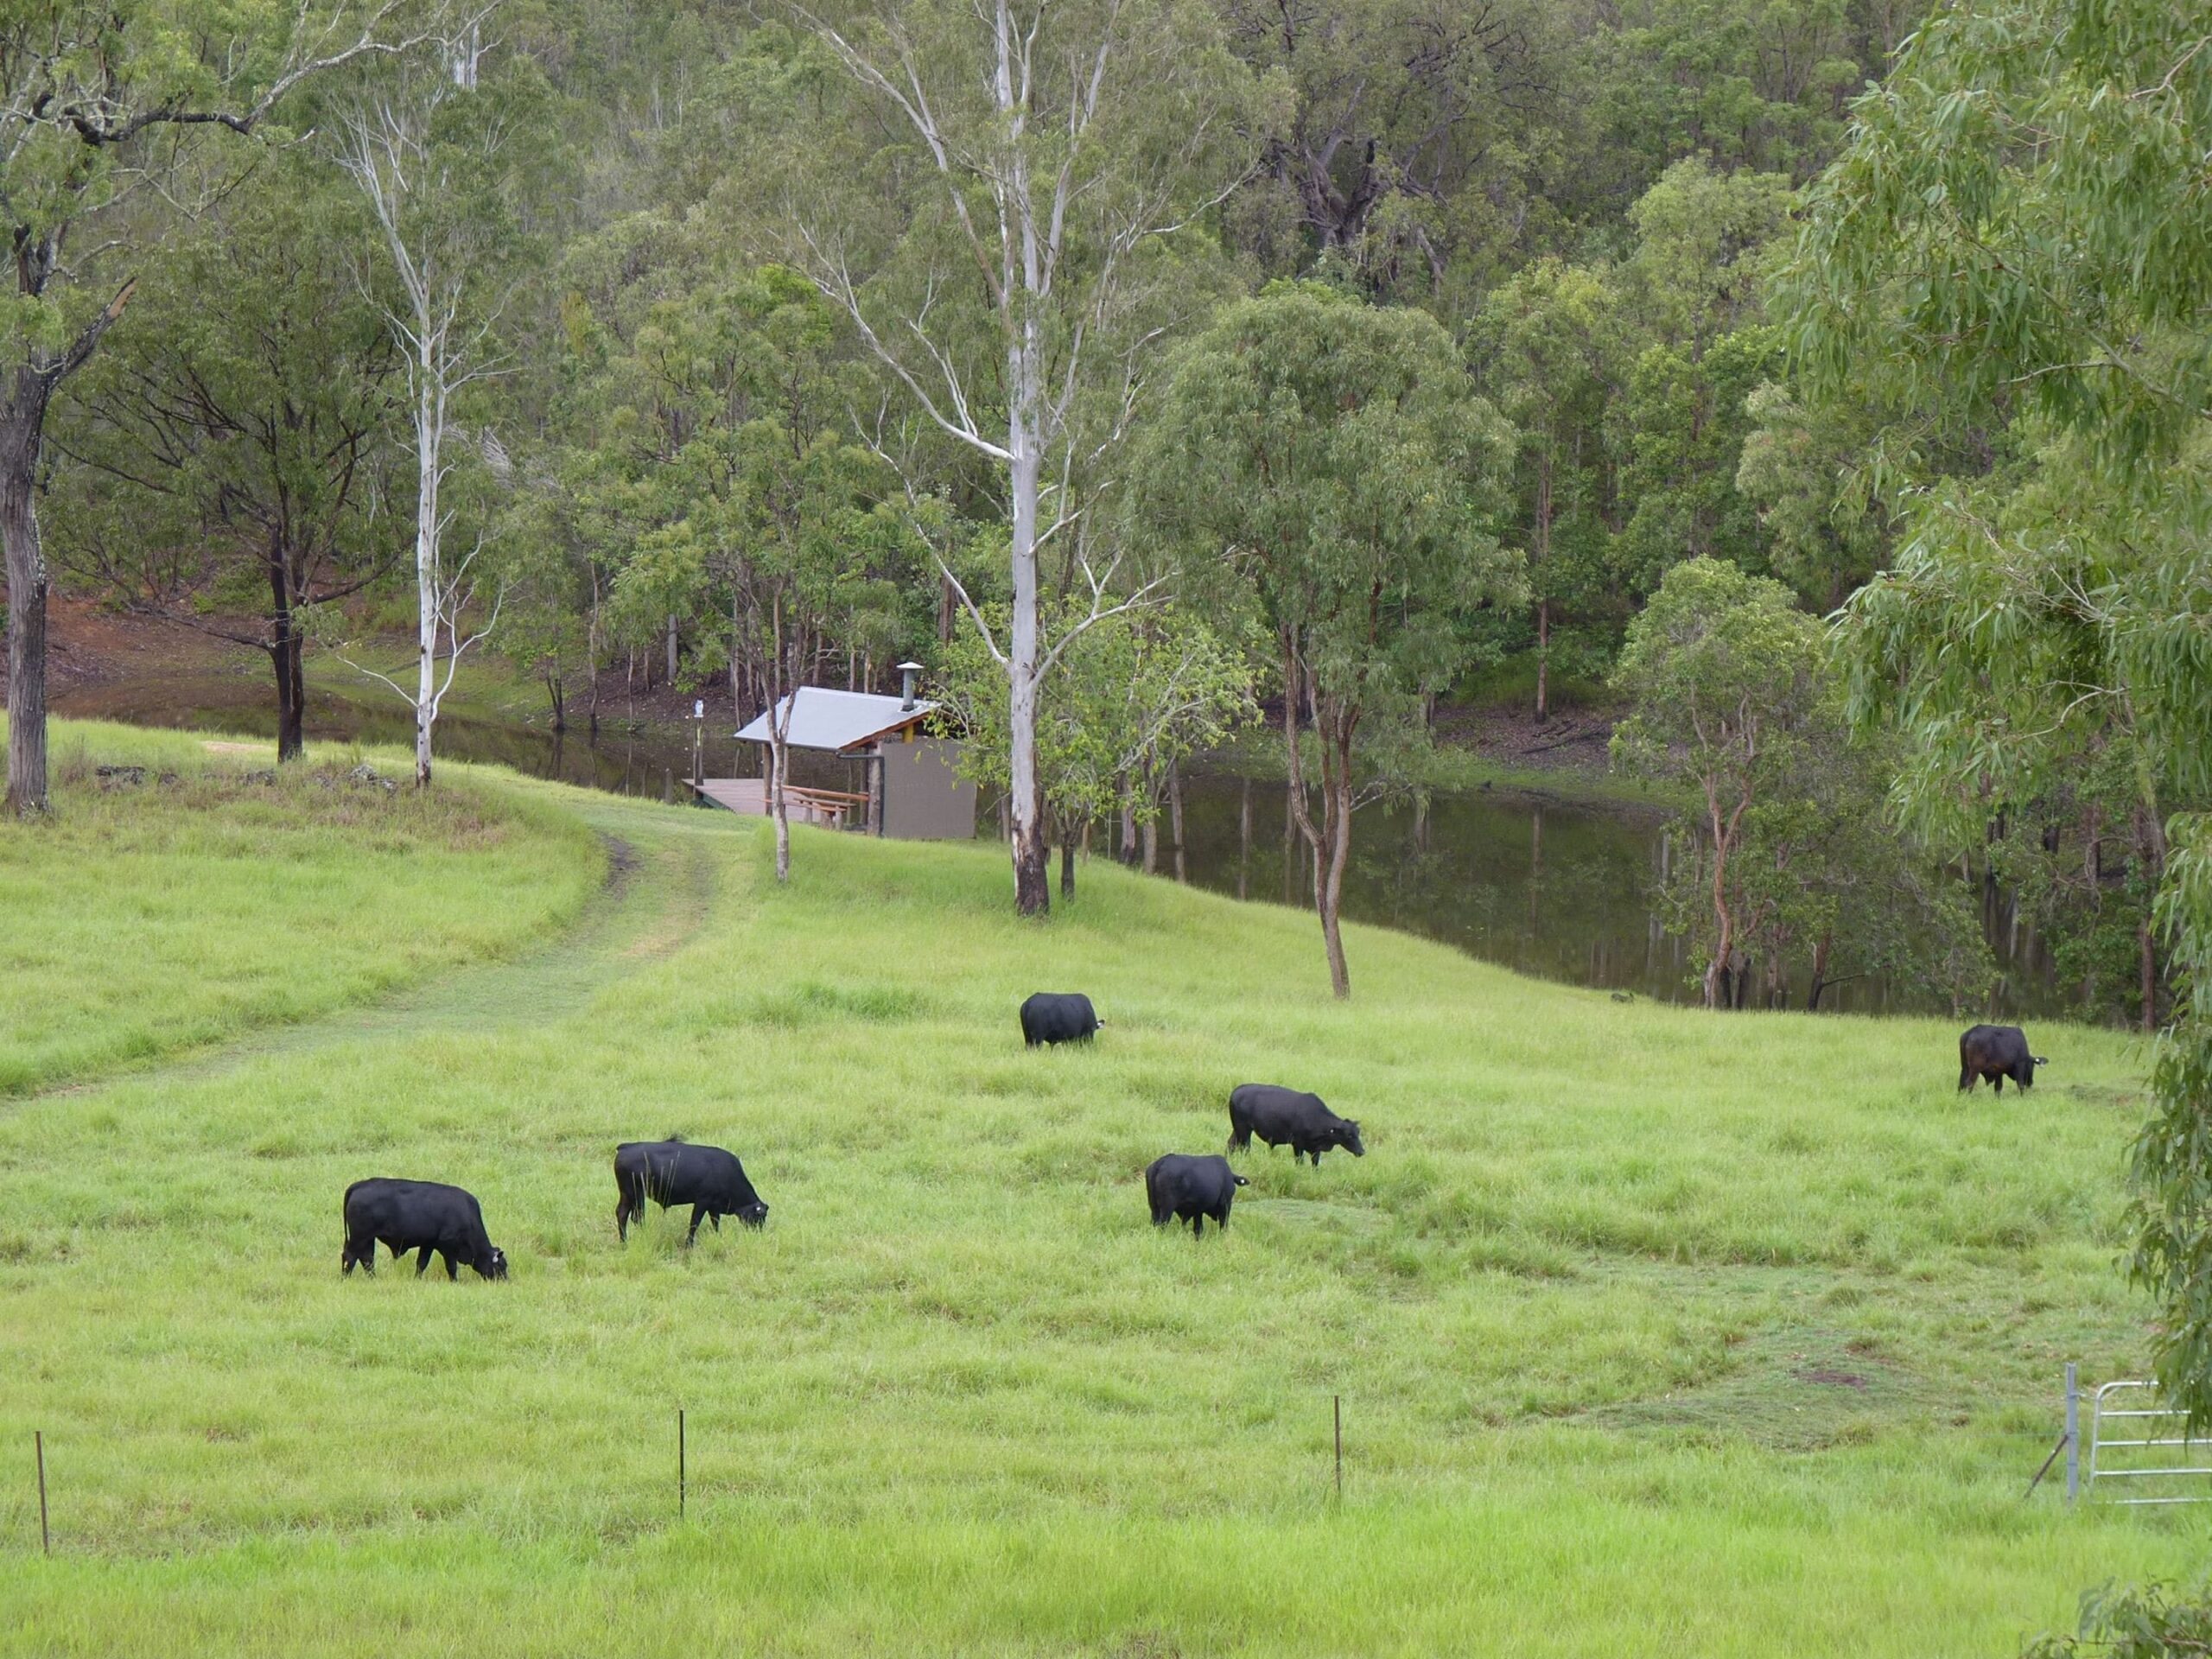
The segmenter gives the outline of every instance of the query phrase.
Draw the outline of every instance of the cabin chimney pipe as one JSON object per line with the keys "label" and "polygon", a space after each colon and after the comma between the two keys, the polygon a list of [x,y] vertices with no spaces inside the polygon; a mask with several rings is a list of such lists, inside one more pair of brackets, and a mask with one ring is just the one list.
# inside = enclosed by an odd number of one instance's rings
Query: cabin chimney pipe
{"label": "cabin chimney pipe", "polygon": [[908,661],[897,664],[902,681],[902,696],[901,712],[910,712],[916,707],[917,677],[923,671],[923,665],[917,662]]}

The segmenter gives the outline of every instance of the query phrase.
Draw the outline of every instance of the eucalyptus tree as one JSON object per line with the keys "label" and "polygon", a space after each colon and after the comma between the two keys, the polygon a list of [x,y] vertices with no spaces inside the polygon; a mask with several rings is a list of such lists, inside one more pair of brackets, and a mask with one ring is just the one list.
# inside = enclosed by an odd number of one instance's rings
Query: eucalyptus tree
{"label": "eucalyptus tree", "polygon": [[[1225,583],[1224,602],[1257,613],[1281,668],[1292,811],[1317,864],[1316,900],[1335,995],[1351,992],[1339,927],[1340,896],[1360,791],[1355,760],[1422,732],[1422,702],[1465,664],[1465,614],[1522,595],[1521,556],[1501,546],[1496,531],[1505,517],[1515,434],[1475,388],[1452,338],[1425,312],[1366,305],[1324,287],[1280,283],[1259,297],[1229,307],[1183,353],[1147,433],[1131,502],[1140,533],[1177,550],[1192,589]],[[1321,823],[1315,824],[1307,804],[1300,711],[1309,703],[1319,742]]]}
{"label": "eucalyptus tree", "polygon": [[177,236],[143,284],[131,321],[87,367],[55,421],[51,444],[59,460],[48,493],[54,563],[70,579],[127,607],[265,652],[274,677],[279,760],[302,753],[308,608],[354,594],[385,573],[395,549],[388,472],[401,417],[398,357],[377,308],[359,285],[353,253],[359,228],[353,203],[302,150],[278,155]]}
{"label": "eucalyptus tree", "polygon": [[1683,557],[1720,556],[1751,569],[1764,563],[1764,534],[1754,508],[1736,489],[1743,445],[1751,428],[1745,401],[1778,367],[1779,340],[1764,321],[1763,285],[1772,242],[1784,223],[1790,200],[1785,180],[1768,174],[1724,174],[1693,157],[1671,166],[1629,211],[1637,247],[1619,268],[1618,280],[1632,354],[1607,413],[1619,466],[1618,492],[1628,510],[1613,554],[1618,583],[1638,597],[1654,591],[1667,567]]}
{"label": "eucalyptus tree", "polygon": [[338,111],[337,162],[355,184],[373,226],[371,290],[387,297],[382,308],[403,362],[415,463],[414,556],[417,608],[414,689],[373,671],[372,675],[406,699],[416,716],[415,772],[418,786],[431,782],[434,724],[461,658],[490,634],[505,593],[494,593],[485,613],[477,563],[488,532],[477,531],[469,551],[455,558],[446,544],[459,505],[447,492],[449,478],[469,447],[495,476],[507,467],[506,452],[492,433],[463,429],[464,399],[506,365],[499,329],[515,290],[523,238],[516,197],[530,141],[514,142],[535,86],[529,65],[503,57],[489,74],[480,34],[404,61],[395,73],[346,99]]}
{"label": "eucalyptus tree", "polygon": [[1481,378],[1520,434],[1519,520],[1526,528],[1529,585],[1536,609],[1537,672],[1534,712],[1540,721],[1548,716],[1551,642],[1555,606],[1590,605],[1606,585],[1603,558],[1611,457],[1604,436],[1605,416],[1620,372],[1621,331],[1618,296],[1602,272],[1543,258],[1492,290],[1475,321],[1476,356]]}
{"label": "eucalyptus tree", "polygon": [[1744,402],[1751,428],[1743,440],[1734,484],[1737,493],[1757,512],[1767,541],[1766,560],[1776,575],[1789,582],[1808,605],[1823,613],[1834,610],[1883,566],[1891,547],[1891,505],[1861,489],[1846,491],[1840,481],[1853,475],[1883,421],[1866,395],[1806,400],[1784,381],[1761,384]]}
{"label": "eucalyptus tree", "polygon": [[[1012,859],[1018,911],[1042,914],[1050,906],[1036,732],[1041,689],[1072,637],[1141,595],[1080,556],[1075,531],[1116,475],[1111,461],[1155,346],[1184,314],[1206,298],[1209,240],[1200,224],[1251,165],[1264,112],[1262,87],[1227,48],[1211,9],[1184,0],[795,0],[791,13],[843,82],[836,92],[809,81],[808,142],[784,147],[784,253],[839,308],[918,418],[988,464],[1007,527],[1007,614],[996,628],[962,585],[966,610],[1007,682]],[[1039,561],[1057,543],[1086,598],[1058,639],[1046,637]]]}
{"label": "eucalyptus tree", "polygon": [[14,289],[0,365],[0,545],[5,545],[10,658],[7,806],[21,815],[47,808],[46,608],[51,578],[41,544],[35,499],[48,410],[60,386],[84,366],[124,313],[161,231],[155,188],[197,135],[251,137],[269,129],[289,93],[317,73],[410,47],[393,27],[397,0],[296,7],[252,3],[213,19],[171,0],[61,1],[10,9],[0,20],[0,214],[13,255]]}
{"label": "eucalyptus tree", "polygon": [[[1049,830],[1059,838],[1062,898],[1074,897],[1076,851],[1090,824],[1116,812],[1138,823],[1154,821],[1160,807],[1157,785],[1189,755],[1220,744],[1255,715],[1251,664],[1234,626],[1218,626],[1186,605],[1172,601],[1105,619],[1084,632],[1047,685],[1038,714],[1038,766]],[[963,766],[987,788],[1007,788],[1007,681],[977,634],[969,633],[952,642],[938,683],[938,692],[968,738],[962,748]]]}
{"label": "eucalyptus tree", "polygon": [[1623,768],[1695,788],[1701,805],[1713,925],[1705,951],[1702,992],[1707,1007],[1732,1006],[1729,989],[1746,925],[1742,875],[1735,866],[1755,810],[1771,803],[1795,768],[1808,761],[1805,737],[1822,695],[1817,625],[1780,582],[1746,575],[1727,562],[1699,557],[1671,568],[1648,607],[1631,622],[1614,677],[1614,686],[1632,699],[1632,713],[1615,728],[1611,752]]}
{"label": "eucalyptus tree", "polygon": [[1758,969],[1766,1006],[1784,1006],[1797,969],[1806,970],[1808,1010],[1837,984],[1872,972],[1959,1007],[1989,990],[1995,972],[1967,889],[1916,836],[1901,833],[1883,807],[1897,746],[1885,734],[1853,734],[1823,632],[1782,583],[1700,558],[1674,566],[1648,607],[1630,625],[1613,681],[1633,702],[1613,736],[1612,756],[1623,769],[1691,787],[1698,804],[1683,813],[1682,849],[1657,893],[1668,931],[1688,939],[1708,1007],[1744,1007]]}
{"label": "eucalyptus tree", "polygon": [[1560,143],[1563,98],[1575,48],[1562,9],[1524,0],[1475,0],[1442,10],[1427,0],[1222,0],[1235,50],[1261,71],[1282,77],[1294,90],[1289,112],[1268,134],[1261,169],[1233,218],[1237,240],[1254,250],[1271,273],[1294,274],[1313,253],[1344,259],[1370,292],[1433,303],[1469,292],[1478,270],[1512,258],[1522,232],[1547,227],[1539,191]]}
{"label": "eucalyptus tree", "polygon": [[1702,154],[1729,174],[1754,169],[1808,179],[1830,159],[1842,138],[1851,99],[1886,72],[1892,55],[1933,8],[1927,0],[1643,0],[1642,4],[1592,8],[1604,24],[1590,31],[1581,83],[1589,99],[1582,136],[1593,177],[1581,187],[1635,192],[1676,157]]}
{"label": "eucalyptus tree", "polygon": [[[2162,1307],[2153,1347],[2161,1382],[2201,1426],[2212,1420],[2212,1036],[2203,1004],[2212,956],[2212,671],[2202,620],[2212,610],[2212,493],[2205,469],[2212,392],[2212,200],[2202,187],[2202,158],[2212,146],[2212,63],[2200,10],[2158,0],[1997,0],[1940,12],[1915,36],[1887,86],[1860,102],[1848,149],[1809,194],[1804,229],[1779,299],[1807,395],[1834,399],[1870,377],[1893,417],[1877,434],[1866,469],[1904,503],[1897,554],[1848,609],[1854,704],[1864,720],[1894,720],[1912,741],[1895,793],[1910,816],[1961,848],[1986,836],[1993,816],[2102,766],[2131,779],[2136,857],[2152,880],[2177,1001],[2155,1067],[2155,1113],[2135,1147],[2135,1273]],[[1982,465],[1942,466],[1923,435],[1967,424],[1985,434]],[[2158,974],[2149,925],[2139,940],[2146,984]]]}

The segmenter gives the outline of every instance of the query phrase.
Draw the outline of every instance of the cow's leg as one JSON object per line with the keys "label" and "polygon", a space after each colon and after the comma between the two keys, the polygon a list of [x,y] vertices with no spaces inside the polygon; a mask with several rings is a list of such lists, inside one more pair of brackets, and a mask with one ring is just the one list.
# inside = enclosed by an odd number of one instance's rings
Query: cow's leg
{"label": "cow's leg", "polygon": [[1203,1212],[1192,1215],[1192,1219],[1194,1238],[1200,1236],[1203,1231],[1204,1217]]}
{"label": "cow's leg", "polygon": [[714,1230],[718,1236],[720,1230],[721,1211],[709,1211],[709,1220]]}
{"label": "cow's leg", "polygon": [[1991,1079],[1993,1092],[2001,1096],[2005,1076],[2000,1072],[1994,1075]]}
{"label": "cow's leg", "polygon": [[435,1252],[435,1246],[429,1244],[423,1244],[419,1249],[416,1275],[419,1279],[425,1274]]}
{"label": "cow's leg", "polygon": [[1971,1091],[1978,1079],[1976,1074],[1970,1063],[1962,1061],[1958,1090],[1962,1092]]}
{"label": "cow's leg", "polygon": [[687,1247],[696,1243],[696,1236],[706,1212],[703,1205],[694,1205],[686,1243]]}
{"label": "cow's leg", "polygon": [[457,1281],[458,1260],[454,1253],[452,1249],[442,1249],[439,1253],[448,1274],[449,1281]]}
{"label": "cow's leg", "polygon": [[616,1212],[619,1241],[626,1244],[626,1224],[632,1212],[629,1195],[625,1192],[619,1199]]}

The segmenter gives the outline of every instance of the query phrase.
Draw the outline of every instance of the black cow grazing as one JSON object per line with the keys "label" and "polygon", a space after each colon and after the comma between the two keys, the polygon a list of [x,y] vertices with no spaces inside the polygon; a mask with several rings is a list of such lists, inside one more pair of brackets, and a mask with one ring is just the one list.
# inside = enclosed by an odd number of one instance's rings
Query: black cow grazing
{"label": "black cow grazing", "polygon": [[1308,1155],[1317,1167],[1325,1149],[1340,1146],[1357,1157],[1365,1155],[1357,1122],[1338,1117],[1315,1095],[1275,1085],[1249,1084],[1234,1088],[1228,1100],[1232,1127],[1227,1150],[1248,1150],[1254,1135],[1272,1147],[1290,1144],[1295,1162],[1300,1154]]}
{"label": "black cow grazing", "polygon": [[619,1144],[613,1165],[620,1195],[616,1214],[619,1236],[626,1243],[628,1219],[643,1212],[648,1199],[666,1209],[688,1204],[694,1206],[685,1245],[693,1243],[702,1220],[711,1219],[717,1232],[726,1214],[756,1230],[765,1223],[768,1211],[734,1154],[720,1147],[687,1143],[679,1137],[661,1141]]}
{"label": "black cow grazing", "polygon": [[1205,1217],[1211,1217],[1217,1227],[1226,1227],[1236,1188],[1249,1185],[1246,1178],[1234,1174],[1225,1158],[1217,1155],[1163,1154],[1144,1171],[1153,1224],[1161,1226],[1172,1220],[1190,1220],[1195,1238],[1202,1235]]}
{"label": "black cow grazing", "polygon": [[342,1272],[347,1275],[357,1262],[373,1275],[376,1243],[384,1243],[396,1257],[418,1249],[417,1277],[425,1272],[434,1254],[442,1257],[449,1280],[457,1279],[458,1263],[465,1262],[486,1280],[505,1280],[508,1271],[506,1255],[489,1242],[478,1200],[466,1190],[445,1184],[371,1178],[348,1186],[343,1203],[345,1233]]}
{"label": "black cow grazing", "polygon": [[1037,993],[1027,999],[1020,1007],[1020,1021],[1026,1046],[1032,1047],[1075,1041],[1089,1042],[1105,1022],[1097,1017],[1087,995]]}
{"label": "black cow grazing", "polygon": [[1990,1080],[1996,1093],[2001,1095],[2004,1080],[2009,1077],[2024,1090],[2032,1086],[2036,1066],[2049,1064],[2045,1058],[2031,1054],[2023,1030],[2018,1027],[1978,1025],[1966,1031],[1960,1039],[1961,1071],[1959,1090],[1970,1090],[1981,1078]]}

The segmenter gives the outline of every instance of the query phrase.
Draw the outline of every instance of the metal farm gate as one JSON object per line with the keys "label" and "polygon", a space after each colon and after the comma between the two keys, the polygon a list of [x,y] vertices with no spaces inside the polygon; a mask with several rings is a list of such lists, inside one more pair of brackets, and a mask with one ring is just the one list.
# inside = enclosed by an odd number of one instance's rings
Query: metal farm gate
{"label": "metal farm gate", "polygon": [[[2088,1448],[2087,1494],[2091,1501],[2126,1505],[2159,1505],[2212,1501],[2212,1487],[2204,1483],[2212,1475],[2212,1441],[2196,1440],[2187,1433],[2185,1412],[2161,1403],[2154,1382],[2125,1379],[2098,1385],[2092,1398]],[[2075,1418],[2074,1402],[2069,1399],[2069,1420]]]}

